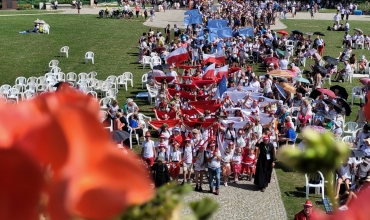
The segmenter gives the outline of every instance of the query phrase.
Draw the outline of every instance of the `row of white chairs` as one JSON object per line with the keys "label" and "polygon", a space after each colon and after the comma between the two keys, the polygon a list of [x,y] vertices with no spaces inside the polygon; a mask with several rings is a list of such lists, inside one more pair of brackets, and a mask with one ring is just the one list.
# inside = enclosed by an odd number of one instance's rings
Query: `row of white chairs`
{"label": "row of white chairs", "polygon": [[152,56],[154,57],[148,56],[143,56],[142,62],[143,68],[144,69],[146,65],[149,65],[152,70],[154,66],[161,65],[161,61],[162,62],[160,57],[158,56]]}

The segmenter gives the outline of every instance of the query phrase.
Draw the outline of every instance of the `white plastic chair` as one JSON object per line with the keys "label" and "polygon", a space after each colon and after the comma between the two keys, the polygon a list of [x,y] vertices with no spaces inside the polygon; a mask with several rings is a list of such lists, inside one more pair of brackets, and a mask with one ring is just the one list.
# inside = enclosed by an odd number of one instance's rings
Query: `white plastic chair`
{"label": "white plastic chair", "polygon": [[352,68],[349,72],[348,74],[347,72],[344,78],[344,82],[348,82],[352,83],[354,70]]}
{"label": "white plastic chair", "polygon": [[362,87],[358,86],[356,86],[352,88],[351,102],[352,106],[355,98],[360,98],[360,102],[364,103],[365,97],[365,95],[362,89]]}
{"label": "white plastic chair", "polygon": [[331,75],[326,75],[326,76],[322,78],[323,85],[324,83],[325,85],[325,81],[328,81],[328,84],[331,85]]}
{"label": "white plastic chair", "polygon": [[59,61],[57,60],[51,60],[49,63],[49,68],[51,69],[55,67],[58,67],[59,63]]}
{"label": "white plastic chair", "polygon": [[88,74],[88,78],[93,79],[95,79],[97,75],[97,72],[93,71]]}
{"label": "white plastic chair", "polygon": [[47,84],[47,82],[45,76],[41,76],[37,78],[37,84]]}
{"label": "white plastic chair", "polygon": [[151,57],[149,56],[143,56],[142,64],[143,66],[143,70],[147,64],[151,65]]}
{"label": "white plastic chair", "polygon": [[315,187],[315,194],[320,194],[320,187],[321,189],[322,199],[324,199],[324,188],[325,180],[323,175],[320,171],[316,171],[319,173],[320,177],[320,183],[317,184],[309,183],[309,180],[307,174],[305,174],[306,186],[306,199],[308,199],[309,193],[309,188],[313,187],[314,189]]}
{"label": "white plastic chair", "polygon": [[158,90],[151,87],[147,85],[148,95],[148,100],[151,105],[152,103],[153,98],[155,100],[157,98],[158,94]]}
{"label": "white plastic chair", "polygon": [[125,77],[126,81],[129,81],[131,85],[132,88],[133,86],[133,74],[130,72],[125,72],[122,74],[126,76]]}
{"label": "white plastic chair", "polygon": [[38,84],[37,86],[37,90],[36,88],[37,92],[43,92],[47,91],[48,87],[48,84]]}
{"label": "white plastic chair", "polygon": [[11,88],[13,88],[17,89],[20,93],[24,92],[25,90],[23,85],[15,85]]}
{"label": "white plastic chair", "polygon": [[28,91],[23,92],[22,96],[22,100],[28,100],[34,97],[35,95],[36,94],[32,91],[30,90],[26,90]]}
{"label": "white plastic chair", "polygon": [[355,45],[356,50],[357,49],[361,48],[363,51],[364,47],[364,40],[363,40],[359,42],[356,42]]}
{"label": "white plastic chair", "polygon": [[83,72],[82,72],[78,74],[78,82],[83,83],[87,83],[88,78],[89,78],[87,73]]}
{"label": "white plastic chair", "polygon": [[28,91],[28,90],[33,92],[34,94],[37,90],[37,84],[32,82],[28,83],[25,87],[25,90]]}
{"label": "white plastic chair", "polygon": [[7,96],[9,92],[12,87],[10,85],[6,84],[5,84],[0,87],[1,91],[1,93]]}
{"label": "white plastic chair", "polygon": [[113,75],[111,75],[107,77],[106,82],[111,81],[109,82],[113,83],[115,88],[117,88],[117,83],[118,79],[117,81],[117,76]]}
{"label": "white plastic chair", "polygon": [[284,46],[289,47],[290,47],[294,49],[294,41],[292,40],[288,40],[284,43],[287,44]]}
{"label": "white plastic chair", "polygon": [[70,73],[67,73],[66,77],[66,81],[71,82],[76,82],[77,80],[77,74],[73,72],[68,72]]}
{"label": "white plastic chair", "polygon": [[49,72],[50,73],[57,74],[55,73],[61,72],[61,68],[57,67],[53,67]]}
{"label": "white plastic chair", "polygon": [[43,26],[43,33],[45,34],[49,34],[50,32],[50,25],[45,23]]}
{"label": "white plastic chair", "polygon": [[37,82],[38,78],[36,77],[29,77],[27,80],[27,84],[28,84],[32,83],[37,84]]}
{"label": "white plastic chair", "polygon": [[342,138],[342,142],[345,143],[349,144],[353,144],[355,140],[355,137],[351,136],[346,136]]}
{"label": "white plastic chair", "polygon": [[343,134],[349,134],[353,137],[356,137],[357,127],[358,129],[358,124],[355,122],[348,122],[344,124],[343,130]]}
{"label": "white plastic chair", "polygon": [[127,91],[127,81],[124,75],[121,75],[117,77],[117,83],[118,87],[117,88],[121,87],[119,86],[123,86],[125,87],[125,91]]}
{"label": "white plastic chair", "polygon": [[24,77],[17,77],[15,81],[15,85],[20,85],[25,86],[27,83],[27,79]]}
{"label": "white plastic chair", "polygon": [[[293,115],[291,117],[293,121],[294,118],[294,124],[296,128],[297,128],[299,124],[298,115],[299,117],[300,107],[292,107],[289,109],[289,113]],[[295,116],[293,116],[294,111],[295,112],[297,112],[297,115]]]}
{"label": "white plastic chair", "polygon": [[18,104],[19,98],[20,93],[18,89],[14,88],[11,88],[9,91],[8,95],[7,93],[7,99],[15,99]]}
{"label": "white plastic chair", "polygon": [[63,46],[60,50],[60,55],[62,58],[63,54],[67,57],[65,58],[68,58],[69,52],[69,47],[67,46]]}
{"label": "white plastic chair", "polygon": [[87,95],[91,95],[93,98],[97,99],[98,95],[97,96],[97,92],[93,91],[89,91],[88,93],[87,91]]}
{"label": "white plastic chair", "polygon": [[66,81],[65,78],[65,73],[61,72],[57,73],[56,72],[55,76],[57,80],[57,81],[61,82],[65,82]]}
{"label": "white plastic chair", "polygon": [[145,84],[146,86],[148,79],[148,74],[146,73],[144,74],[143,75],[141,80],[142,82],[142,90],[144,87]]}
{"label": "white plastic chair", "polygon": [[[128,128],[130,135],[130,148],[132,148],[132,135],[135,135],[135,137],[137,141],[138,145],[140,145],[140,140],[138,135],[134,129],[132,129],[129,125]],[[129,113],[126,118],[127,120],[128,123],[131,117],[132,117],[133,113]]]}
{"label": "white plastic chair", "polygon": [[110,88],[110,90],[109,88],[107,92],[106,90],[106,97],[110,97],[114,99],[116,99],[116,98],[118,91],[118,90],[114,88]]}
{"label": "white plastic chair", "polygon": [[107,105],[111,103],[111,99],[109,97],[105,97],[101,99],[100,98],[99,104],[101,109],[104,110],[108,109]]}
{"label": "white plastic chair", "polygon": [[161,65],[161,61],[160,57],[156,56],[155,57],[151,57],[151,62],[153,66]]}
{"label": "white plastic chair", "polygon": [[85,58],[85,63],[88,63],[88,60],[91,60],[93,65],[94,63],[94,53],[92,51],[88,51],[87,53],[86,51]]}

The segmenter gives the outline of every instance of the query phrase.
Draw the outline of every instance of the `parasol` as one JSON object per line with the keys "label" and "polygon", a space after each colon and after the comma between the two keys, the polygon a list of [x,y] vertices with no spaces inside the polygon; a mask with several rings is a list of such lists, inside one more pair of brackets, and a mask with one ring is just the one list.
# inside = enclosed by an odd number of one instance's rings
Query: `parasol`
{"label": "parasol", "polygon": [[304,83],[310,84],[309,80],[300,76],[298,77],[293,78],[293,80]]}
{"label": "parasol", "polygon": [[288,77],[296,77],[296,74],[294,72],[287,70],[273,70],[269,72],[269,75],[273,76]]}
{"label": "parasol", "polygon": [[330,65],[334,65],[334,66],[338,65],[338,60],[335,58],[328,56],[324,56],[323,59]]}
{"label": "parasol", "polygon": [[293,30],[292,33],[295,34],[303,35],[303,33],[301,31],[297,30]]}
{"label": "parasol", "polygon": [[325,36],[325,34],[321,32],[315,32],[312,34],[323,36]]}
{"label": "parasol", "polygon": [[307,32],[306,35],[311,36],[314,34],[311,32]]}
{"label": "parasol", "polygon": [[114,130],[112,133],[112,137],[115,142],[119,142],[127,140],[130,136],[131,135],[127,132],[122,130]]}
{"label": "parasol", "polygon": [[291,85],[289,83],[285,83],[283,82],[281,83],[280,84],[280,85],[284,90],[293,94],[297,93],[296,92],[296,89]]}
{"label": "parasol", "polygon": [[323,77],[325,77],[327,73],[327,69],[326,68],[319,65],[315,65],[313,68],[313,69],[315,72],[319,72]]}
{"label": "parasol", "polygon": [[43,24],[47,23],[43,20],[39,20],[39,22],[37,23],[42,24]]}
{"label": "parasol", "polygon": [[316,89],[319,91],[324,94],[325,94],[330,97],[335,98],[336,98],[336,96],[334,92],[328,89],[322,88],[318,88],[320,89]]}
{"label": "parasol", "polygon": [[321,110],[320,110],[316,112],[315,115],[316,116],[320,116],[324,118],[332,120],[331,119],[331,117],[329,113],[325,111]]}
{"label": "parasol", "polygon": [[285,100],[286,97],[286,93],[282,87],[278,84],[275,84],[276,87],[278,91],[282,96]]}
{"label": "parasol", "polygon": [[35,23],[40,23],[38,22],[42,21],[37,18],[34,22]]}
{"label": "parasol", "polygon": [[275,57],[268,57],[264,59],[264,62],[266,65],[270,63],[277,64],[279,63],[279,59]]}
{"label": "parasol", "polygon": [[283,35],[288,35],[289,33],[287,31],[283,30],[280,30],[276,32]]}
{"label": "parasol", "polygon": [[337,112],[340,113],[342,112],[342,107],[341,107],[334,101],[329,99],[325,99],[324,102],[327,104],[332,104]]}
{"label": "parasol", "polygon": [[153,49],[152,50],[152,51],[157,52],[167,51],[166,50],[166,48],[164,47],[157,47]]}
{"label": "parasol", "polygon": [[360,78],[360,82],[364,85],[366,85],[370,82],[370,78],[363,78],[361,80]]}
{"label": "parasol", "polygon": [[150,76],[165,76],[165,73],[163,71],[159,70],[153,70],[151,71],[150,71],[147,73],[149,77]]}
{"label": "parasol", "polygon": [[362,30],[358,28],[354,28],[354,30],[359,32],[362,33],[364,32]]}
{"label": "parasol", "polygon": [[352,111],[352,109],[350,105],[345,99],[341,98],[337,98],[337,102],[339,106],[339,103],[342,103],[342,107],[345,108],[346,116],[350,116],[350,115]]}
{"label": "parasol", "polygon": [[340,97],[346,100],[347,100],[348,96],[348,93],[344,87],[337,85],[333,86],[331,86],[330,89],[331,91],[335,92],[335,90],[339,90],[338,95]]}
{"label": "parasol", "polygon": [[318,51],[315,49],[311,49],[307,51],[304,55],[304,57],[314,56],[313,55]]}
{"label": "parasol", "polygon": [[279,49],[276,49],[276,53],[281,56],[285,56],[285,52]]}

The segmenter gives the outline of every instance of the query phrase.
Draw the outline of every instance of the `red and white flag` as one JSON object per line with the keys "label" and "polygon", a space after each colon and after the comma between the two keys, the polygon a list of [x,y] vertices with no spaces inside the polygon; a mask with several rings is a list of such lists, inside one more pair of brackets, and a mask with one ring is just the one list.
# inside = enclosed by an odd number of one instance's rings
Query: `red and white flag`
{"label": "red and white flag", "polygon": [[220,65],[225,63],[225,51],[223,50],[221,50],[213,54],[203,54],[203,63],[215,63]]}
{"label": "red and white flag", "polygon": [[181,64],[184,61],[188,60],[190,58],[187,49],[183,47],[181,47],[168,54],[168,57],[167,55],[166,60],[169,65],[173,65],[175,64],[176,66]]}
{"label": "red and white flag", "polygon": [[228,77],[228,73],[229,65],[225,65],[225,66],[215,69],[215,75],[218,79],[222,79],[222,78],[224,75],[227,79]]}
{"label": "red and white flag", "polygon": [[205,72],[203,76],[202,77],[203,80],[214,80],[215,78],[215,63],[214,63],[210,65],[205,69],[204,73]]}

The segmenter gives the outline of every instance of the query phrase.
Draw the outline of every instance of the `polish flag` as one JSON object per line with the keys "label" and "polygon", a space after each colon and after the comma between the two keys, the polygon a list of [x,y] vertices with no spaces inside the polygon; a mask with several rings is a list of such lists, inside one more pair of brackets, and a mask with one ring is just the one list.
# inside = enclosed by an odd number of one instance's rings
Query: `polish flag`
{"label": "polish flag", "polygon": [[221,80],[224,75],[227,79],[228,76],[228,73],[229,65],[225,65],[225,66],[215,69],[215,75],[217,79]]}
{"label": "polish flag", "polygon": [[209,65],[204,72],[205,72],[203,76],[202,77],[203,80],[214,80],[215,78],[215,63],[214,63],[210,65]]}
{"label": "polish flag", "polygon": [[188,52],[186,48],[182,47],[179,48],[168,54],[168,57],[167,55],[166,60],[169,65],[173,65],[175,64],[176,66],[181,64],[184,61],[188,60],[190,58]]}
{"label": "polish flag", "polygon": [[221,50],[213,54],[203,54],[203,61],[204,65],[206,63],[215,63],[220,65],[225,63],[225,51],[223,50]]}

